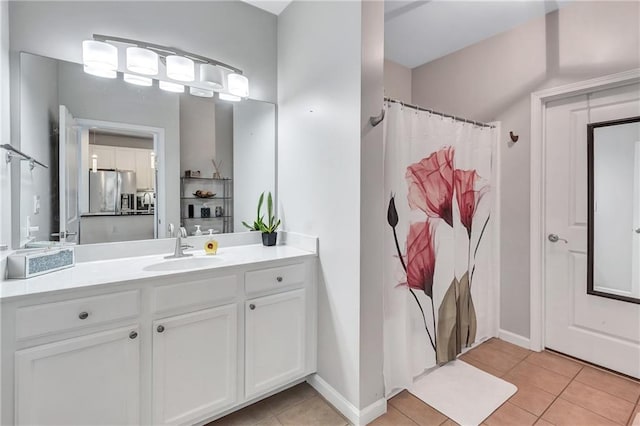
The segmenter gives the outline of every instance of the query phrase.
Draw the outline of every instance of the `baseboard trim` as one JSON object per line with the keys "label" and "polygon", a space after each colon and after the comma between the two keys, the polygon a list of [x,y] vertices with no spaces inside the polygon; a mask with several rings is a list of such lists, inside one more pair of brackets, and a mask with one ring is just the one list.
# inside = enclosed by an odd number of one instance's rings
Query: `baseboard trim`
{"label": "baseboard trim", "polygon": [[336,390],[318,375],[314,374],[307,379],[307,382],[355,426],[365,425],[371,422],[378,417],[387,412],[387,402],[385,398],[380,399],[361,410],[356,407],[346,399]]}
{"label": "baseboard trim", "polygon": [[514,333],[506,330],[500,329],[498,333],[498,338],[505,341],[530,350],[530,343],[531,345],[530,339]]}

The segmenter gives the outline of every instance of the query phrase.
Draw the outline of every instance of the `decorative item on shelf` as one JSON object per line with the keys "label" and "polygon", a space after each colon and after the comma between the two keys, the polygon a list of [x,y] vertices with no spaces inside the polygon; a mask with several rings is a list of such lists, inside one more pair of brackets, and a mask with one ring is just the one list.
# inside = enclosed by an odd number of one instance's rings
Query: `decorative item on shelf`
{"label": "decorative item on shelf", "polygon": [[261,213],[262,206],[264,199],[264,191],[259,198],[257,212],[257,217],[252,226],[243,221],[244,226],[253,231],[261,231],[263,244],[265,246],[275,246],[277,241],[277,229],[281,223],[280,219],[276,220],[275,215],[273,215],[273,201],[271,192],[268,193],[267,202],[267,213],[268,221],[265,225],[264,217]]}
{"label": "decorative item on shelf", "polygon": [[209,208],[205,202],[201,208],[201,217],[204,218],[210,218],[211,216],[211,211],[210,206]]}
{"label": "decorative item on shelf", "polygon": [[223,207],[221,206],[216,206],[215,209],[215,217],[222,217],[224,213]]}
{"label": "decorative item on shelf", "polygon": [[194,218],[194,206],[193,204],[189,204],[188,207],[188,218]]}
{"label": "decorative item on shelf", "polygon": [[212,198],[217,194],[210,191],[197,190],[197,191],[193,193],[194,196],[198,198],[203,198],[205,199]]}
{"label": "decorative item on shelf", "polygon": [[216,179],[222,179],[222,175],[220,170],[222,166],[222,161],[219,163],[216,162],[215,159],[210,160],[212,161],[215,171],[213,174],[213,178]]}
{"label": "decorative item on shelf", "polygon": [[197,178],[201,177],[201,173],[198,169],[197,171],[191,170],[185,170],[185,177],[190,178]]}

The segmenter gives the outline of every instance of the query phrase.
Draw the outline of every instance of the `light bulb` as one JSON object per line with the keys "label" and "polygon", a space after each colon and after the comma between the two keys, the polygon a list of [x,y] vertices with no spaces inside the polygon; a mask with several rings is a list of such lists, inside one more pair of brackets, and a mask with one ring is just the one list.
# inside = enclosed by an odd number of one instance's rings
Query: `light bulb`
{"label": "light bulb", "polygon": [[[86,40],[82,42],[83,56],[83,63],[85,66],[85,72],[88,68],[89,70],[116,71],[118,68],[118,51],[116,47],[108,43],[94,40]],[[95,72],[94,75],[98,75]]]}
{"label": "light bulb", "polygon": [[158,55],[151,50],[138,47],[128,47],[126,50],[127,70],[140,74],[149,75],[154,75],[158,74]]}
{"label": "light bulb", "polygon": [[159,88],[166,91],[176,93],[183,93],[184,91],[184,86],[180,84],[169,82],[163,81],[159,81]]}
{"label": "light bulb", "polygon": [[220,67],[210,64],[201,64],[199,68],[200,74],[200,81],[213,89],[218,90],[222,89],[224,85],[223,71]]}
{"label": "light bulb", "polygon": [[190,94],[194,96],[203,97],[207,97],[209,98],[214,96],[214,91],[212,90],[203,89],[195,87],[190,87]]}
{"label": "light bulb", "polygon": [[89,67],[85,65],[84,67],[84,71],[85,73],[104,78],[114,79],[117,77],[117,73],[115,70],[111,70],[97,69]]}
{"label": "light bulb", "polygon": [[228,101],[237,102],[241,100],[241,97],[236,96],[224,93],[219,93],[219,99],[221,100]]}
{"label": "light bulb", "polygon": [[130,74],[125,73],[123,76],[124,81],[128,83],[140,86],[145,86],[147,87],[152,86],[152,80],[151,78]]}
{"label": "light bulb", "polygon": [[170,55],[166,57],[166,73],[169,78],[179,81],[189,82],[194,80],[195,76],[194,62],[188,58],[176,55]]}
{"label": "light bulb", "polygon": [[228,91],[233,95],[240,97],[248,97],[249,93],[249,83],[248,78],[240,74],[232,73],[228,75]]}

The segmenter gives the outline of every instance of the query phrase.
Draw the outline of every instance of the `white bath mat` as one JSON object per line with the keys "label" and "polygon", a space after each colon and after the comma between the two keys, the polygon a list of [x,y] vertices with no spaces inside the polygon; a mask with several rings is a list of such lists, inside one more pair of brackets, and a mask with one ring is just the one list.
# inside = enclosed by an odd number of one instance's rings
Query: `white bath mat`
{"label": "white bath mat", "polygon": [[417,379],[409,391],[415,396],[453,420],[463,426],[476,426],[480,424],[518,390],[516,386],[501,379],[487,373],[460,360],[456,360],[434,370]]}

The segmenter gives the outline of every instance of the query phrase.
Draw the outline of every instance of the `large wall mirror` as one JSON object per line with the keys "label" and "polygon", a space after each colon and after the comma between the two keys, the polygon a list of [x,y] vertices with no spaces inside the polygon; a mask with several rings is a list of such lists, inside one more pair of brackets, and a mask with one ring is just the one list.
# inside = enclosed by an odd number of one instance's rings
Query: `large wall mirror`
{"label": "large wall mirror", "polygon": [[589,211],[588,246],[588,293],[640,304],[640,116],[612,121],[588,124]]}
{"label": "large wall mirror", "polygon": [[24,161],[20,167],[19,191],[20,207],[14,223],[14,239],[21,247],[46,245],[59,239],[62,231],[67,242],[85,244],[169,237],[169,225],[185,227],[189,235],[194,235],[199,228],[203,234],[243,231],[242,220],[252,221],[260,192],[275,190],[276,108],[274,104],[253,100],[231,102],[160,90],[156,80],[151,88],[128,84],[122,78],[104,79],[84,73],[82,65],[27,53],[20,53],[19,111],[20,149],[31,154],[50,168],[31,167]]}

